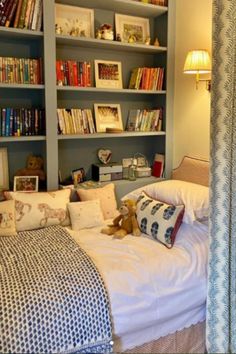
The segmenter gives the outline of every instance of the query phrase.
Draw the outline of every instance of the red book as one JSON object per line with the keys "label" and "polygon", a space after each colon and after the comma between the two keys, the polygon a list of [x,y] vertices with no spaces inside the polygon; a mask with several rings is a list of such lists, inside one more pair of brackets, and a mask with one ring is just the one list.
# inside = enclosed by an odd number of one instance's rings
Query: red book
{"label": "red book", "polygon": [[152,171],[152,175],[158,178],[160,178],[162,176],[163,168],[163,162],[161,161],[154,161],[154,163]]}
{"label": "red book", "polygon": [[75,61],[72,62],[73,78],[73,84],[74,86],[78,86],[78,73],[77,62]]}

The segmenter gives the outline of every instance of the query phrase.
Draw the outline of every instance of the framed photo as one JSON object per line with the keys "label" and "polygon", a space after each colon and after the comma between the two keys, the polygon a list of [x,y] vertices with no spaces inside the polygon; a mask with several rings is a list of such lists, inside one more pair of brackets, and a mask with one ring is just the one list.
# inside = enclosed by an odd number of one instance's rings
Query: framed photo
{"label": "framed photo", "polygon": [[107,128],[116,130],[123,130],[123,126],[121,112],[120,104],[99,103],[95,103],[94,106],[95,113],[95,117],[97,132],[106,132]]}
{"label": "framed photo", "polygon": [[55,30],[57,34],[69,35],[79,37],[90,37],[94,38],[94,11],[93,9],[77,7],[78,6],[73,6],[55,3],[55,26],[56,26]]}
{"label": "framed photo", "polygon": [[150,26],[149,19],[147,18],[138,17],[125,15],[121,14],[115,14],[115,20],[116,36],[119,34],[122,42],[129,42],[129,40],[133,42],[140,43],[144,43],[148,36],[149,38],[150,36]]}
{"label": "framed photo", "polygon": [[121,89],[123,88],[122,79],[122,73],[121,62],[112,61],[96,60],[95,61],[95,77],[96,87],[101,88],[112,88]]}
{"label": "framed photo", "polygon": [[8,161],[7,148],[0,148],[0,167],[1,165],[0,172],[0,191],[2,190],[9,189],[9,178]]}
{"label": "framed photo", "polygon": [[74,183],[74,185],[78,185],[77,184],[85,181],[85,173],[84,168],[80,168],[78,169],[72,170],[71,175],[72,175],[72,179]]}
{"label": "framed photo", "polygon": [[14,179],[14,186],[13,190],[19,192],[38,192],[38,176],[15,176]]}

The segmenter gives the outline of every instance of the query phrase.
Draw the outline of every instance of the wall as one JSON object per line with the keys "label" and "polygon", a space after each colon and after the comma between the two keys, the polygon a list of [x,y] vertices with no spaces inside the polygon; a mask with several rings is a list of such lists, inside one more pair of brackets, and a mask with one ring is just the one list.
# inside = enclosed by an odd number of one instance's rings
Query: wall
{"label": "wall", "polygon": [[[207,49],[211,53],[211,40],[212,4],[212,0],[174,0],[176,3],[176,32],[175,55],[175,75],[174,116],[173,157],[173,167],[177,167],[184,155],[188,155],[209,158],[209,146],[210,132],[209,128],[210,118],[210,94],[205,88],[205,82],[199,83],[199,87],[196,91],[195,84],[195,79],[194,75],[183,74],[183,68],[186,55],[189,50],[196,49]],[[207,79],[208,75],[201,75]]]}

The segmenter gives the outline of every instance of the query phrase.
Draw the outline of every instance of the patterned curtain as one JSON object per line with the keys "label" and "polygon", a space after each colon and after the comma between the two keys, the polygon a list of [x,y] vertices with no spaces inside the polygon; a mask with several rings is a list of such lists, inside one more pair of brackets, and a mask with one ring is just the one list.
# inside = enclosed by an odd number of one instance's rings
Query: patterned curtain
{"label": "patterned curtain", "polygon": [[213,62],[211,114],[211,187],[210,198],[211,202],[210,219],[210,244],[209,267],[209,278],[207,308],[207,347],[208,353],[236,353],[236,0],[213,0]]}

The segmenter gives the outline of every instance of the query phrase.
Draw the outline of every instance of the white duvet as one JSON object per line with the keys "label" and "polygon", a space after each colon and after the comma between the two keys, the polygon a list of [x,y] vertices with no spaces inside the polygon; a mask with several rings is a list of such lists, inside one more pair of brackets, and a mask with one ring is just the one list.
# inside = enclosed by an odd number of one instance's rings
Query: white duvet
{"label": "white duvet", "polygon": [[108,291],[110,300],[115,339],[119,341],[119,345],[122,350],[136,346],[182,329],[205,319],[206,280],[208,244],[207,227],[203,226],[192,226],[182,223],[176,237],[174,247],[169,249],[155,241],[144,236],[136,237],[129,235],[122,240],[118,240],[100,233],[101,227],[81,230],[77,232],[69,230],[74,238],[92,258],[102,275]]}

